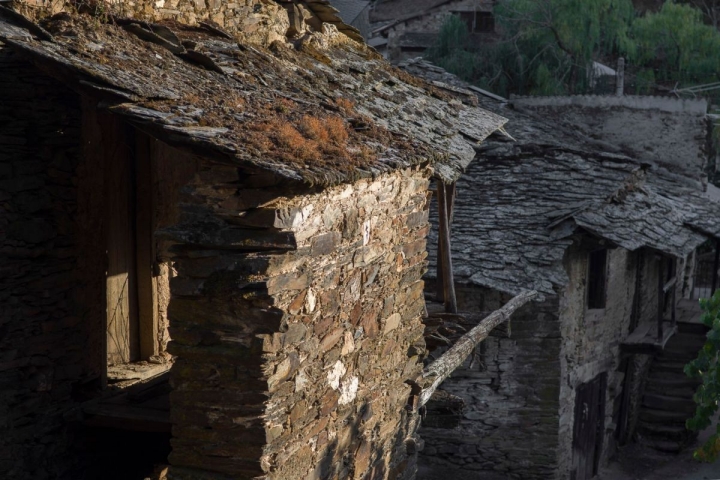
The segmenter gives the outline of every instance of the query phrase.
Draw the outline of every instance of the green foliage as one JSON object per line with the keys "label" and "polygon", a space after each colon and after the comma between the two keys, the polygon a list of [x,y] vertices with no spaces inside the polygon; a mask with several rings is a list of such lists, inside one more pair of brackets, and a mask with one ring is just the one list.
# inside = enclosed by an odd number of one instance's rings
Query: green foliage
{"label": "green foliage", "polygon": [[668,0],[658,12],[636,18],[632,0],[498,0],[494,11],[498,35],[490,42],[481,42],[469,35],[463,21],[454,16],[448,17],[435,44],[426,54],[430,60],[465,80],[504,94],[512,93],[549,95],[586,92],[592,84],[593,60],[623,56],[627,57],[630,72],[639,71],[637,77],[629,76],[630,83],[635,84],[638,93],[651,93],[659,82],[672,87],[677,83],[681,87],[717,81],[720,70],[720,33],[711,26],[703,23],[703,13],[693,6]]}
{"label": "green foliage", "polygon": [[634,13],[632,2],[628,0],[595,0],[591,2],[580,0],[502,0],[496,6],[495,13],[500,31],[515,51],[509,52],[516,60],[514,67],[510,72],[515,90],[521,93],[538,94],[554,94],[573,93],[587,89],[593,59],[618,50],[628,50],[632,48],[632,43],[628,35]]}
{"label": "green foliage", "polygon": [[720,35],[716,29],[704,23],[701,11],[689,5],[667,1],[658,13],[650,13],[636,20],[633,25],[631,33],[636,45],[634,49],[628,52],[628,59],[633,63],[655,69],[658,82],[678,82],[682,85],[693,85],[717,81],[720,70]]}
{"label": "green foliage", "polygon": [[466,80],[472,81],[475,77],[478,61],[478,56],[469,50],[468,45],[469,34],[465,23],[458,17],[454,15],[450,15],[443,24],[440,31],[436,42],[428,51],[426,55],[432,62],[448,71],[453,73]]}
{"label": "green foliage", "polygon": [[636,92],[639,94],[650,94],[653,90],[656,83],[656,78],[653,69],[648,68],[644,68],[638,72],[635,79],[636,87]]}
{"label": "green foliage", "polygon": [[[701,319],[704,325],[710,328],[705,344],[699,353],[697,358],[685,366],[685,372],[689,377],[701,379],[702,383],[695,394],[694,399],[697,405],[695,415],[687,421],[686,425],[689,430],[701,431],[711,425],[711,419],[717,410],[720,399],[720,289],[709,299],[700,300],[701,306],[704,312]],[[716,425],[714,434],[700,447],[694,453],[694,458],[703,461],[714,461],[720,453],[720,425]]]}

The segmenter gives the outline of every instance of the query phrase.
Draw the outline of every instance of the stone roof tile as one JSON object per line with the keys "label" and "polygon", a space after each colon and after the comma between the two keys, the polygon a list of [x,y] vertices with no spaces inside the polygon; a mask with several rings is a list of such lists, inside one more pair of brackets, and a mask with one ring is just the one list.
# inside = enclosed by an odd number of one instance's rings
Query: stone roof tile
{"label": "stone roof tile", "polygon": [[29,34],[17,34],[22,27],[6,17],[0,17],[0,40],[42,69],[75,89],[103,99],[104,106],[169,144],[250,168],[268,170],[291,180],[327,186],[427,162],[436,163],[436,175],[446,181],[454,181],[474,157],[473,145],[503,125],[506,119],[485,111],[392,66],[367,47],[341,34],[333,24],[322,24],[322,30],[288,42],[275,41],[267,48],[260,45],[244,44],[208,28],[186,26],[171,21],[155,24],[129,19],[115,19],[107,24],[86,15],[63,14],[45,21],[42,26],[52,34],[54,41],[42,41]]}
{"label": "stone roof tile", "polygon": [[[479,95],[479,102],[486,109],[500,113],[509,120],[506,129],[514,141],[502,135],[491,135],[478,149],[478,158],[458,181],[451,238],[456,279],[514,294],[530,288],[551,296],[568,281],[562,261],[572,236],[582,230],[629,250],[648,248],[677,257],[684,257],[710,236],[720,239],[720,192],[710,185],[705,193],[700,182],[662,167],[612,152],[576,131],[569,131],[531,112],[519,112],[498,101]],[[413,74],[461,88],[467,86],[455,77],[422,60],[414,60],[401,65]],[[429,276],[434,277],[437,236],[432,231],[428,247],[431,263]]]}

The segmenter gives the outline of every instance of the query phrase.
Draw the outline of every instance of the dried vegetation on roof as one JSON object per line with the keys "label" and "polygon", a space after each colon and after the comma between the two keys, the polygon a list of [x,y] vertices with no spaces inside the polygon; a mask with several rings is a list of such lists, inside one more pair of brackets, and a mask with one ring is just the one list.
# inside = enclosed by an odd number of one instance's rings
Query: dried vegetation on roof
{"label": "dried vegetation on roof", "polygon": [[84,91],[103,97],[110,110],[123,116],[161,140],[206,155],[272,171],[287,178],[312,183],[331,184],[429,162],[440,161],[439,172],[447,177],[457,176],[475,155],[471,143],[481,140],[504,123],[504,119],[464,104],[434,87],[388,65],[374,51],[351,40],[331,26],[323,25],[323,31],[287,42],[276,41],[268,48],[240,44],[214,29],[187,26],[169,21],[153,24],[127,19],[110,19],[109,23],[92,16],[61,14],[46,20],[42,26],[54,37],[52,43],[22,38],[5,38],[6,42],[35,62],[38,67]]}

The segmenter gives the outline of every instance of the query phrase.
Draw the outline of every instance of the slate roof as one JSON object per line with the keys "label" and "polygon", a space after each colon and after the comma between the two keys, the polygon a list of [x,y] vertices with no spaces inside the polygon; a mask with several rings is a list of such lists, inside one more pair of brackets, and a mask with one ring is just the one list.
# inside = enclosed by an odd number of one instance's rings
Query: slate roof
{"label": "slate roof", "polygon": [[371,21],[375,22],[400,20],[422,15],[435,8],[444,4],[453,2],[458,0],[378,0],[371,12]]}
{"label": "slate roof", "polygon": [[[458,182],[452,227],[452,248],[454,272],[458,280],[514,294],[526,289],[535,289],[544,295],[551,295],[568,281],[561,261],[574,233],[584,231],[632,251],[642,248],[649,248],[677,257],[685,257],[710,236],[720,237],[720,201],[715,188],[711,186],[704,193],[700,182],[649,163],[641,163],[625,155],[604,151],[597,143],[578,132],[561,128],[530,112],[516,112],[503,103],[480,95],[479,100],[484,107],[500,113],[509,120],[505,130],[514,140],[497,134],[487,139],[478,149],[478,157]],[[423,76],[437,85],[448,84],[455,89],[468,87],[455,77],[424,61],[411,61],[401,65],[413,74]],[[436,235],[431,235],[428,248],[431,259],[430,277],[435,276],[434,263]]]}
{"label": "slate roof", "polygon": [[339,10],[339,13],[345,23],[352,24],[363,11],[370,6],[370,2],[366,0],[330,0],[330,4]]}
{"label": "slate roof", "polygon": [[[436,175],[449,182],[457,178],[474,156],[473,146],[505,123],[505,119],[463,102],[392,66],[366,46],[349,39],[332,26],[323,25],[324,33],[311,34],[293,43],[276,42],[266,49],[258,45],[240,44],[230,36],[213,27],[187,27],[174,22],[153,24],[121,18],[105,24],[89,16],[63,14],[46,21],[41,27],[0,14],[0,40],[46,72],[75,89],[102,98],[104,106],[162,141],[222,161],[253,169],[269,170],[290,180],[323,185],[336,184],[426,162],[436,162]],[[328,125],[334,121],[331,142],[313,133],[312,122]],[[315,0],[312,9],[332,8],[323,0]]]}

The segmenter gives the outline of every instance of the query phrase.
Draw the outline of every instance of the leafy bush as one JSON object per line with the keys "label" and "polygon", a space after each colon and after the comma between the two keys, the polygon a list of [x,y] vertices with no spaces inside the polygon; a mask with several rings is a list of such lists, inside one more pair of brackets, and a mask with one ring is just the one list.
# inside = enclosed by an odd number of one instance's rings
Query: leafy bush
{"label": "leafy bush", "polygon": [[[694,399],[697,405],[695,415],[686,422],[687,429],[698,431],[703,430],[711,425],[713,416],[717,412],[720,399],[720,289],[709,299],[700,300],[701,306],[704,312],[701,319],[703,324],[710,328],[705,344],[699,353],[697,358],[684,367],[685,372],[689,377],[701,379],[702,383],[695,394]],[[715,461],[720,453],[720,425],[716,425],[714,434],[700,447],[694,453],[694,457],[700,461]]]}

